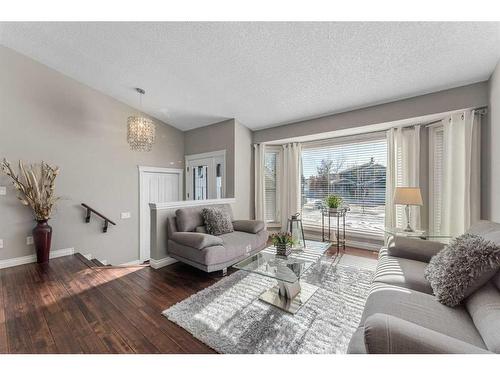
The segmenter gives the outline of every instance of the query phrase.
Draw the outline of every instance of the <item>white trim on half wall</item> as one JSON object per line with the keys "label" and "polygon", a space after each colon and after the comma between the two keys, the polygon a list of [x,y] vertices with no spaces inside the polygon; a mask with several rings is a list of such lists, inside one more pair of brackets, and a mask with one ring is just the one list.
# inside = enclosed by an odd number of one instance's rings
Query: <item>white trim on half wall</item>
{"label": "white trim on half wall", "polygon": [[177,200],[182,199],[184,187],[184,170],[176,168],[151,167],[145,166],[138,166],[139,178],[139,260],[144,261],[150,259],[150,209],[146,204],[150,204],[147,199],[148,195],[147,180],[147,174],[176,175],[178,179],[177,196]]}
{"label": "white trim on half wall", "polygon": [[158,269],[174,263],[179,262],[175,259],[170,257],[167,257],[157,260],[151,258],[150,261],[150,266],[154,269]]}

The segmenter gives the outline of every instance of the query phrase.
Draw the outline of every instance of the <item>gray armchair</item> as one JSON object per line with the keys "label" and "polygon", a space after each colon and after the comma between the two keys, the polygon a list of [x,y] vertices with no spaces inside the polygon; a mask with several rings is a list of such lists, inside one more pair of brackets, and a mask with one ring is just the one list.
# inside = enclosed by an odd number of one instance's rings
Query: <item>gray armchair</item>
{"label": "gray armchair", "polygon": [[[233,220],[234,232],[228,233],[218,236],[211,235],[206,232],[201,214],[203,207],[192,207],[177,210],[175,217],[168,218],[168,244],[167,251],[169,256],[206,272],[210,272],[222,270],[224,275],[228,267],[258,252],[267,246],[268,234],[264,222],[256,220]],[[222,207],[232,215],[231,206],[222,204]]]}

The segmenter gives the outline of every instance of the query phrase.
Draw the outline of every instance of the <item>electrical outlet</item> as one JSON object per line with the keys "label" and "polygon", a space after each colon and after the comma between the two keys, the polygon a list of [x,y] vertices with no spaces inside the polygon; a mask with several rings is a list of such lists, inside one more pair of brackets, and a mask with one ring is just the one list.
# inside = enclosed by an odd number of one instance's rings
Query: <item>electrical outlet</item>
{"label": "electrical outlet", "polygon": [[3,248],[4,244],[3,239],[0,239],[0,249]]}
{"label": "electrical outlet", "polygon": [[26,244],[29,245],[33,245],[34,241],[33,242],[33,238],[32,236],[28,236],[26,239]]}
{"label": "electrical outlet", "polygon": [[6,187],[7,186],[0,186],[0,195],[6,195],[7,192]]}
{"label": "electrical outlet", "polygon": [[131,213],[129,212],[122,212],[121,215],[121,219],[127,219],[131,218]]}

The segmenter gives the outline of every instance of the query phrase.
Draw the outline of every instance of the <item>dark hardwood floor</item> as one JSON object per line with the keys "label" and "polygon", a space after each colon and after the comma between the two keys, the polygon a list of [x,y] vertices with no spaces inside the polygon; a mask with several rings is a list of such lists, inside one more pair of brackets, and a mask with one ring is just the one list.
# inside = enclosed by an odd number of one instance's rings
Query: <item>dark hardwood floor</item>
{"label": "dark hardwood floor", "polygon": [[[29,264],[0,270],[0,353],[216,353],[187,332],[162,316],[161,312],[170,306],[207,287],[221,278],[220,274],[207,274],[184,264],[178,263],[156,270],[146,267],[114,268],[92,268],[75,255],[53,259],[46,265]],[[378,254],[364,250],[349,248],[346,253],[359,256],[376,258]]]}

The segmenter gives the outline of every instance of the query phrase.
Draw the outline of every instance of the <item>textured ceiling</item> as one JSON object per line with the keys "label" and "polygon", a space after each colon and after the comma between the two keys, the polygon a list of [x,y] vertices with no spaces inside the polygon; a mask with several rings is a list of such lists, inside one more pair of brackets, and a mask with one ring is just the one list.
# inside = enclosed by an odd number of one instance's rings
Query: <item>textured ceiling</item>
{"label": "textured ceiling", "polygon": [[262,128],[432,92],[488,79],[500,57],[500,23],[366,23],[251,23],[168,22],[160,23],[0,23],[0,43],[113,97],[138,108],[138,99],[133,87],[143,87],[147,93],[143,100],[143,111],[183,130],[194,128],[233,117],[252,129]]}

